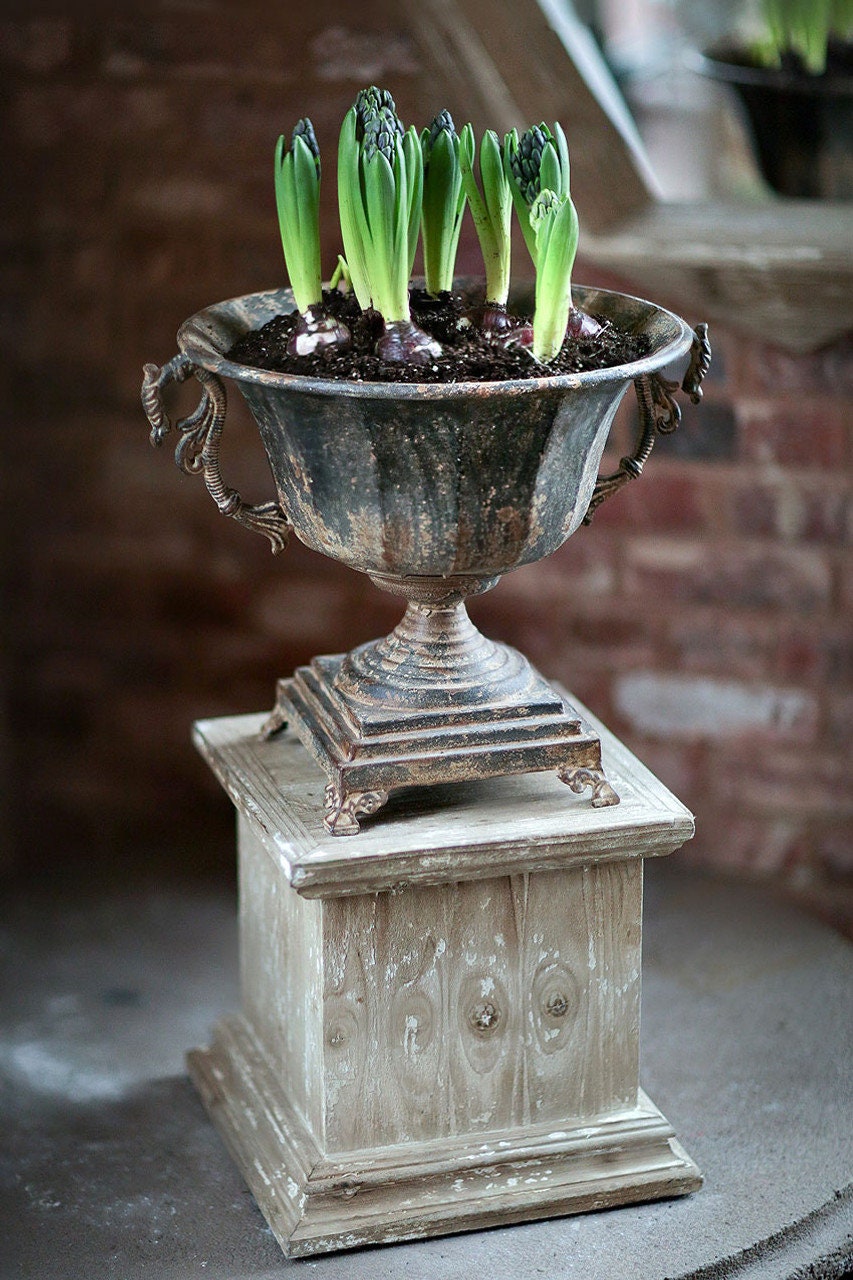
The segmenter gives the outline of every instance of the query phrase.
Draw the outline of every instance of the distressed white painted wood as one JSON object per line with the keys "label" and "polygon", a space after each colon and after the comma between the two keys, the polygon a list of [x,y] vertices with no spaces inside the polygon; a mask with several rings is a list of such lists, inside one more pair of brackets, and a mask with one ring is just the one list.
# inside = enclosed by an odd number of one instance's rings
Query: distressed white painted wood
{"label": "distressed white painted wood", "polygon": [[642,858],[671,852],[693,833],[690,813],[601,726],[606,770],[623,798],[619,807],[596,810],[547,774],[402,793],[355,837],[331,837],[322,830],[323,776],[292,737],[262,743],[256,734],[262,717],[238,717],[198,724],[195,739],[238,808],[242,1014],[218,1024],[211,1047],[189,1054],[191,1075],[285,1252],[301,1255],[583,1210],[692,1191],[702,1180],[663,1117],[638,1088]]}
{"label": "distressed white painted wood", "polygon": [[330,835],[322,828],[324,777],[293,733],[286,732],[265,743],[257,735],[265,716],[243,716],[198,722],[193,733],[196,745],[247,822],[299,895],[324,897],[372,892],[405,884],[434,884],[561,868],[596,861],[670,854],[694,834],[693,816],[573,695],[565,694],[582,717],[601,736],[604,771],[622,799],[618,807],[593,809],[586,797],[574,795],[552,772],[397,791],[374,819],[365,820],[359,834],[342,838]]}

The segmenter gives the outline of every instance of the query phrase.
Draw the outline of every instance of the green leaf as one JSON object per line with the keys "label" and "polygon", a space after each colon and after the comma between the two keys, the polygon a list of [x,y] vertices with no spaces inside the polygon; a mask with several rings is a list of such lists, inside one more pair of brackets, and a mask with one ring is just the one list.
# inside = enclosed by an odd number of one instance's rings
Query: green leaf
{"label": "green leaf", "polygon": [[412,204],[407,159],[411,159],[415,170],[414,176],[422,172],[417,139],[413,132],[413,151],[411,142],[407,147],[406,138],[396,140],[392,170],[395,185],[394,204],[393,250],[390,265],[390,272],[393,288],[393,301],[391,305],[396,315],[388,318],[408,320],[410,316],[408,287],[414,253],[410,256],[410,236],[414,234],[416,247],[419,222],[420,199],[418,203],[416,222],[412,229]]}
{"label": "green leaf", "polygon": [[[482,224],[488,226],[490,219],[486,204],[480,191],[474,174],[475,142],[473,128],[470,123],[464,126],[460,134],[459,156],[460,170],[463,185],[474,222],[479,234]],[[481,168],[482,166],[482,147],[481,149]]]}
{"label": "green leaf", "polygon": [[510,225],[512,202],[509,186],[505,175],[499,140],[493,130],[486,131],[481,141],[479,159],[481,190],[474,172],[475,142],[472,125],[467,124],[460,135],[459,155],[460,175],[477,233],[484,264],[486,280],[486,301],[505,306],[509,290],[509,273],[511,246]]}
{"label": "green leaf", "polygon": [[393,108],[393,102],[384,90],[363,91],[345,120],[340,136],[338,174],[341,229],[352,286],[362,310],[374,305],[387,322],[410,319],[408,289],[421,215],[422,163],[420,142],[414,128],[404,132]]}
{"label": "green leaf", "polygon": [[340,284],[344,284],[341,292],[346,293],[350,292],[352,285],[351,276],[348,265],[344,257],[340,254],[338,254],[336,266],[330,279],[329,286],[330,290],[336,290]]}
{"label": "green leaf", "polygon": [[536,237],[538,258],[535,299],[533,355],[539,361],[546,362],[553,359],[559,352],[565,337],[571,303],[571,275],[577,250],[579,234],[577,214],[570,197],[546,190],[540,193],[531,211],[530,220]]}
{"label": "green leaf", "polygon": [[372,287],[374,305],[387,321],[403,319],[398,295],[396,267],[403,241],[395,235],[400,222],[394,173],[384,154],[377,150],[370,156],[362,159],[365,195],[365,206],[371,241],[368,263],[368,271]]}
{"label": "green leaf", "polygon": [[353,288],[360,307],[366,310],[371,304],[371,291],[367,265],[369,230],[364,212],[362,198],[359,145],[356,139],[356,111],[353,106],[347,114],[342,125],[339,141],[338,156],[338,195],[340,224],[345,256],[349,267]]}
{"label": "green leaf", "polygon": [[465,198],[460,171],[459,152],[459,139],[445,129],[438,133],[429,151],[428,159],[424,165],[422,215],[425,277],[427,290],[433,295],[452,289],[455,262]]}
{"label": "green leaf", "polygon": [[488,129],[483,136],[480,147],[480,168],[486,207],[491,221],[494,227],[505,226],[508,236],[512,201],[510,189],[505,173],[497,133]]}
{"label": "green leaf", "polygon": [[539,186],[541,190],[551,190],[558,194],[564,194],[562,187],[562,176],[557,152],[554,146],[549,144],[543,150],[540,168]]}
{"label": "green leaf", "polygon": [[486,261],[486,283],[487,301],[505,306],[508,297],[510,283],[512,198],[505,172],[498,138],[495,132],[488,129],[483,136],[480,147],[480,170],[485,202],[492,231],[493,249],[490,261]]}
{"label": "green leaf", "polygon": [[[298,309],[302,312],[321,301],[322,295],[319,230],[318,176],[315,158],[301,138],[295,138],[293,151],[287,152],[285,140],[281,135],[276,146],[274,160],[274,185],[279,226],[286,267]],[[304,154],[310,162],[310,175],[304,174]]]}
{"label": "green leaf", "polygon": [[417,134],[411,125],[402,138],[402,155],[406,174],[407,214],[406,238],[407,244],[406,273],[407,284],[412,272],[420,230],[423,189],[423,162],[422,153]]}
{"label": "green leaf", "polygon": [[559,194],[570,195],[570,162],[568,146],[564,131],[559,123],[555,121],[552,135],[555,142],[558,154],[562,179]]}
{"label": "green leaf", "polygon": [[291,153],[292,178],[299,217],[299,233],[301,248],[302,269],[306,282],[315,294],[314,301],[319,302],[322,297],[322,282],[319,219],[319,182],[316,161],[308,146],[300,136],[294,140]]}

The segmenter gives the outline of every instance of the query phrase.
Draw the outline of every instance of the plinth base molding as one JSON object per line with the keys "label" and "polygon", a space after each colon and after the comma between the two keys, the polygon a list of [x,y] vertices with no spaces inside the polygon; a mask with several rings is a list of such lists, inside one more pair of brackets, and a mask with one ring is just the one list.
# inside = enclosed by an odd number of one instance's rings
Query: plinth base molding
{"label": "plinth base molding", "polygon": [[527,1125],[523,1130],[506,1130],[381,1147],[324,1156],[300,1115],[289,1103],[278,1076],[245,1019],[237,1016],[218,1023],[211,1047],[193,1051],[188,1058],[189,1071],[205,1105],[280,1244],[289,1256],[302,1256],[587,1211],[690,1193],[701,1185],[701,1174],[674,1137],[672,1127],[641,1090],[635,1107],[580,1121],[577,1128]]}

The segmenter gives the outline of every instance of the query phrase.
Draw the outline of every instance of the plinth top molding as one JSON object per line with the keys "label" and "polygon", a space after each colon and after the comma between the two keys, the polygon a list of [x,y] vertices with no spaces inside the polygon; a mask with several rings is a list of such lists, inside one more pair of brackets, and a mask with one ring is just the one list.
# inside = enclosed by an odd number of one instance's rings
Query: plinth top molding
{"label": "plinth top molding", "polygon": [[643,764],[572,697],[566,696],[601,736],[605,769],[622,799],[619,806],[595,809],[585,797],[572,795],[551,773],[518,775],[481,781],[401,790],[359,834],[342,839],[327,834],[322,823],[322,795],[326,780],[295,735],[287,731],[266,742],[259,737],[263,714],[202,720],[194,726],[194,742],[237,808],[299,895],[325,898],[357,893],[391,891],[410,884],[435,884],[541,871],[620,858],[668,855],[694,834],[693,816]]}

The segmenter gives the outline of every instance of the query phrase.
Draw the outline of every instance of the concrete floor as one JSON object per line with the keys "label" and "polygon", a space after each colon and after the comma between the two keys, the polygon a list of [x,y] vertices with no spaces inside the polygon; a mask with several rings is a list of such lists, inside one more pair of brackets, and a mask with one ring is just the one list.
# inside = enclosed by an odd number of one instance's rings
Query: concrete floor
{"label": "concrete floor", "polygon": [[0,924],[0,1090],[0,1277],[45,1280],[250,1280],[302,1273],[320,1279],[394,1280],[404,1276],[456,1280],[487,1271],[489,1280],[572,1277],[595,1280],[747,1277],[751,1280],[834,1279],[853,1271],[853,981],[853,949],[829,930],[761,891],[704,879],[663,860],[648,864],[644,977],[643,1082],[705,1174],[705,1188],[690,1198],[305,1261],[287,1263],[184,1076],[183,1053],[206,1039],[212,1021],[237,1004],[235,903],[229,890],[169,887],[85,897],[33,891],[6,897]]}

